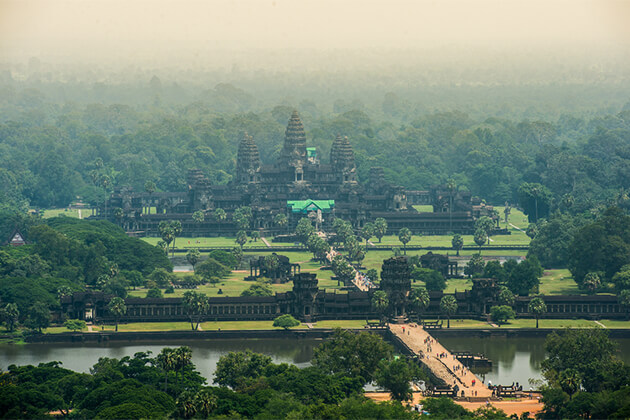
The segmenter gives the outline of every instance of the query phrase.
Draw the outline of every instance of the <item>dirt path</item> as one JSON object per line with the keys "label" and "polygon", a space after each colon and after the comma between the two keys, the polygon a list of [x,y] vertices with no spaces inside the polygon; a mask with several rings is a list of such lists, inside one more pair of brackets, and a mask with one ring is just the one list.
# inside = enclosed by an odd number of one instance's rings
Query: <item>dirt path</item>
{"label": "dirt path", "polygon": [[271,247],[271,246],[267,240],[265,239],[267,238],[262,237],[260,238],[263,243],[269,248]]}
{"label": "dirt path", "polygon": [[445,381],[450,386],[458,385],[460,392],[464,390],[464,396],[474,396],[484,398],[490,398],[493,392],[487,388],[477,376],[459,362],[453,355],[425,330],[415,324],[390,324],[389,328],[395,334],[413,351],[421,357],[421,361],[438,377]]}
{"label": "dirt path", "polygon": [[[508,415],[516,414],[520,416],[523,412],[528,412],[533,415],[539,412],[543,409],[543,404],[535,398],[531,399],[525,399],[510,401],[490,401],[490,405],[502,410]],[[389,401],[391,398],[389,393],[383,392],[366,392],[365,396],[377,402],[384,401]],[[483,402],[474,402],[456,401],[454,402],[469,410],[475,410],[487,404]],[[408,404],[421,404],[424,398],[420,392],[414,392],[413,401]]]}

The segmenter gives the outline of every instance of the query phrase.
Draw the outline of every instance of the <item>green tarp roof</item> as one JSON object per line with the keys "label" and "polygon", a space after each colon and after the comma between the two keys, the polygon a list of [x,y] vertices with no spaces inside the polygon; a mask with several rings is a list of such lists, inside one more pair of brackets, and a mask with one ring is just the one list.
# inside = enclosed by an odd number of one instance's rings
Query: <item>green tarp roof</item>
{"label": "green tarp roof", "polygon": [[287,207],[290,208],[293,213],[306,213],[310,211],[317,211],[318,209],[325,213],[331,212],[335,205],[334,200],[313,200],[309,199],[307,200],[293,200],[287,201]]}

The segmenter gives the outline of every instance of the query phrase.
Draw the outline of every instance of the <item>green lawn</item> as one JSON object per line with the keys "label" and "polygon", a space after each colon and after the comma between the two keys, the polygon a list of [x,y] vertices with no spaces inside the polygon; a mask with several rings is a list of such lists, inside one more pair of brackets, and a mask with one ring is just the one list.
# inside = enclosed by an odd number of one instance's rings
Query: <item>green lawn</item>
{"label": "green lawn", "polygon": [[433,206],[431,205],[413,205],[412,207],[419,212],[433,212]]}
{"label": "green lawn", "polygon": [[[58,326],[56,327],[50,327],[44,330],[43,331],[48,334],[55,334],[60,333],[71,332],[71,330],[70,330],[64,326]],[[88,331],[86,326],[86,328],[80,330],[84,332]]]}
{"label": "green lawn", "polygon": [[[119,331],[131,332],[152,331],[166,331],[191,330],[190,323],[186,322],[145,322],[143,323],[120,323],[118,327]],[[115,325],[104,325],[104,329],[101,327],[94,327],[94,331],[115,331]]]}
{"label": "green lawn", "polygon": [[[426,248],[431,247],[452,247],[452,235],[413,235],[411,240],[406,246],[421,246]],[[511,228],[511,235],[496,235],[491,237],[490,245],[494,246],[509,245],[520,245],[525,246],[529,245],[530,239],[524,232]],[[399,240],[397,235],[388,235],[383,237],[381,242],[379,243],[377,238],[372,238],[371,241],[375,245],[389,245],[403,248],[402,244]],[[464,242],[464,246],[477,246],[472,235],[462,235]]]}
{"label": "green lawn", "polygon": [[614,329],[630,329],[630,320],[600,320],[598,321],[602,324],[607,328]]}
{"label": "green lawn", "polygon": [[[556,329],[567,328],[595,328],[599,326],[594,321],[582,319],[539,319],[539,328],[552,328]],[[536,319],[514,319],[516,320],[511,320],[507,323],[502,325],[500,328],[535,328],[536,324]]]}
{"label": "green lawn", "polygon": [[[194,238],[186,237],[177,237],[175,243],[175,249],[190,248],[221,247],[232,248],[238,246],[235,241],[235,237],[198,237]],[[257,247],[266,245],[260,240],[255,241],[248,240],[248,242],[244,244],[244,248]],[[152,245],[156,245],[162,238],[154,237],[145,237],[141,239]]]}
{"label": "green lawn", "polygon": [[543,276],[540,280],[539,293],[547,295],[571,295],[582,294],[572,277],[568,269],[553,269],[549,270],[545,270]]}
{"label": "green lawn", "polygon": [[[479,328],[492,328],[487,322],[483,321],[467,319],[451,319],[450,324],[451,329],[455,328],[459,329],[474,328],[474,329]],[[447,327],[447,318],[440,318],[443,322],[443,328]],[[436,319],[423,319],[423,321],[436,321]]]}
{"label": "green lawn", "polygon": [[[522,212],[516,208],[512,207],[510,213],[508,217],[508,221],[512,224],[525,231],[529,225],[528,219],[526,215]],[[505,228],[504,219],[504,206],[496,206],[494,207],[499,214],[501,221],[501,226]],[[512,229],[511,226],[507,226]]]}
{"label": "green lawn", "polygon": [[[43,214],[43,218],[50,218],[60,216],[65,216],[79,218],[79,209],[71,209],[63,208],[61,209],[50,209],[44,210]],[[91,215],[91,210],[87,209],[82,209],[81,213],[83,218],[87,217],[87,216]]]}
{"label": "green lawn", "polygon": [[[323,320],[313,324],[313,328],[328,329],[332,328],[353,329],[358,329],[365,328],[367,324],[366,324],[365,320]],[[370,320],[373,321],[378,321],[376,320]]]}
{"label": "green lawn", "polygon": [[[205,322],[200,325],[203,330],[219,330],[217,329],[226,330],[260,330],[281,329],[273,326],[273,321],[220,321],[218,322]],[[305,324],[301,324],[298,326],[291,329],[304,329],[308,328]],[[188,327],[190,330],[190,325]]]}

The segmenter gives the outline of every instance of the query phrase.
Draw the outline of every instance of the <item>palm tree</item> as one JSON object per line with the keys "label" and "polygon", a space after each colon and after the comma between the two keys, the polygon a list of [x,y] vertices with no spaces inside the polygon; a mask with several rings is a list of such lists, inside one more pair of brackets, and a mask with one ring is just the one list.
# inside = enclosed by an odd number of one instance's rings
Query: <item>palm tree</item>
{"label": "palm tree", "polygon": [[374,230],[375,228],[374,235],[379,239],[379,243],[381,243],[382,238],[387,232],[388,226],[387,222],[384,218],[380,217],[374,221]]}
{"label": "palm tree", "polygon": [[208,418],[212,412],[217,406],[217,399],[216,395],[211,394],[209,390],[203,389],[196,394],[193,400],[195,411],[198,416],[202,418]]}
{"label": "palm tree", "polygon": [[582,379],[580,374],[577,370],[572,368],[568,368],[560,372],[559,377],[559,382],[562,390],[569,394],[570,398],[579,390],[582,382]]}
{"label": "palm tree", "polygon": [[375,227],[372,223],[366,223],[360,233],[362,238],[365,239],[365,248],[367,254],[368,246],[368,242],[370,238],[374,235]]}
{"label": "palm tree", "polygon": [[226,218],[226,212],[221,208],[216,208],[214,211],[213,216],[216,221],[217,221],[219,226],[218,230],[220,233],[220,230],[221,222],[225,220]]}
{"label": "palm tree", "polygon": [[486,243],[486,239],[487,237],[486,232],[482,229],[477,229],[475,232],[474,237],[474,241],[479,247],[479,254],[481,254],[481,247]]}
{"label": "palm tree", "polygon": [[167,255],[168,253],[168,247],[169,249],[170,244],[174,239],[174,235],[172,227],[170,223],[166,221],[161,221],[158,226],[159,231],[162,239],[166,245]]}
{"label": "palm tree", "polygon": [[273,221],[275,225],[281,228],[287,226],[288,224],[288,219],[286,215],[280,213],[275,215]]}
{"label": "palm tree", "polygon": [[122,220],[124,216],[124,212],[122,208],[118,207],[117,207],[113,209],[113,214],[119,224],[121,224]]}
{"label": "palm tree", "polygon": [[536,328],[539,328],[539,320],[540,316],[546,312],[547,308],[545,302],[539,297],[535,297],[531,299],[528,305],[528,311],[534,315],[536,320]]}
{"label": "palm tree", "polygon": [[176,375],[176,381],[179,373],[183,376],[183,369],[187,366],[191,364],[192,355],[192,351],[189,347],[185,346],[181,346],[174,350],[173,354],[173,358],[174,364],[173,364]]}
{"label": "palm tree", "polygon": [[180,221],[173,221],[170,223],[173,235],[173,237],[172,256],[174,256],[175,243],[176,237],[180,235],[182,231],[182,225]]}
{"label": "palm tree", "polygon": [[156,188],[156,184],[152,181],[151,182],[150,180],[145,182],[144,187],[145,191],[148,193],[150,198],[149,203],[148,210],[148,214],[150,214],[151,204],[151,198],[154,191],[155,193]]}
{"label": "palm tree", "polygon": [[446,295],[441,298],[440,304],[440,308],[443,313],[447,316],[447,328],[450,328],[450,317],[457,312],[458,306],[456,299],[453,295]]}
{"label": "palm tree", "polygon": [[119,319],[126,313],[127,309],[125,303],[123,299],[119,297],[115,297],[110,300],[108,305],[108,309],[111,314],[115,317],[115,331],[118,332],[118,327]]}
{"label": "palm tree", "polygon": [[460,250],[463,248],[464,243],[463,238],[460,234],[455,234],[452,239],[452,246],[456,251],[456,256],[460,256],[459,255]]}
{"label": "palm tree", "polygon": [[193,213],[191,217],[195,223],[199,224],[205,221],[205,216],[203,212],[199,210]]}
{"label": "palm tree", "polygon": [[244,245],[247,241],[247,236],[245,231],[241,230],[237,232],[237,233],[235,241],[241,248],[242,249]]}
{"label": "palm tree", "polygon": [[199,262],[200,258],[200,253],[198,249],[191,249],[187,252],[186,257],[187,261],[192,265],[193,269],[193,272],[195,269],[195,265]]}
{"label": "palm tree", "polygon": [[191,324],[191,328],[193,331],[197,331],[202,318],[208,311],[209,307],[208,298],[203,294],[192,291],[188,291],[184,293],[183,300],[183,305]]}
{"label": "palm tree", "polygon": [[382,290],[378,290],[373,294],[371,302],[373,308],[378,312],[379,312],[381,324],[383,323],[384,315],[389,305],[389,300],[386,293]]}
{"label": "palm tree", "polygon": [[416,288],[411,291],[409,298],[411,305],[419,316],[420,312],[424,311],[428,307],[430,303],[430,298],[428,292],[425,288]]}
{"label": "palm tree", "polygon": [[160,367],[164,370],[165,374],[165,380],[164,391],[166,394],[168,387],[168,375],[169,371],[174,370],[175,366],[175,358],[174,349],[166,347],[162,349],[160,353],[157,357],[157,362]]}
{"label": "palm tree", "polygon": [[399,239],[399,241],[403,244],[404,248],[404,253],[406,256],[406,244],[411,241],[412,237],[412,233],[411,232],[408,228],[404,227],[402,228],[401,228],[398,235]]}
{"label": "palm tree", "polygon": [[452,232],[452,217],[453,197],[453,191],[455,190],[456,186],[455,182],[453,179],[449,179],[446,186],[449,191],[449,231]]}

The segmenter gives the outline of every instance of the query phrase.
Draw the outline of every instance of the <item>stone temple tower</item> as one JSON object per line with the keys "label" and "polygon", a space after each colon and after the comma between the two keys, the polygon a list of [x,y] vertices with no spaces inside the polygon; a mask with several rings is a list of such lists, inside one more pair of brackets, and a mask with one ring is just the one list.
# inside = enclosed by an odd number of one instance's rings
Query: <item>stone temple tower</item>
{"label": "stone temple tower", "polygon": [[281,166],[290,166],[296,168],[296,172],[300,172],[307,161],[306,144],[306,138],[304,128],[297,111],[294,110],[286,128],[284,146],[278,162]]}
{"label": "stone temple tower", "polygon": [[260,176],[259,172],[261,164],[259,153],[257,146],[254,142],[252,137],[245,133],[239,145],[237,157],[237,182],[240,184],[246,184],[258,182],[260,181]]}
{"label": "stone temple tower", "polygon": [[384,261],[382,267],[380,288],[386,292],[390,303],[391,315],[399,320],[404,320],[406,316],[406,308],[408,296],[411,289],[411,269],[406,257],[393,257]]}
{"label": "stone temple tower", "polygon": [[352,146],[350,144],[347,137],[342,137],[338,135],[331,146],[330,157],[330,162],[333,169],[340,177],[343,182],[356,182],[356,168]]}

